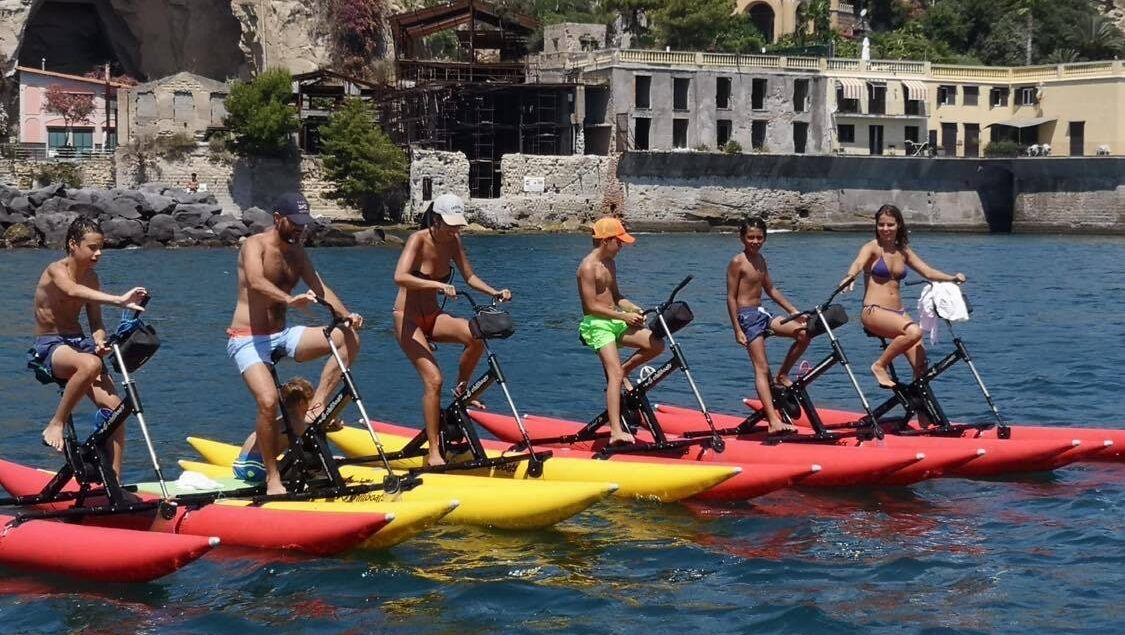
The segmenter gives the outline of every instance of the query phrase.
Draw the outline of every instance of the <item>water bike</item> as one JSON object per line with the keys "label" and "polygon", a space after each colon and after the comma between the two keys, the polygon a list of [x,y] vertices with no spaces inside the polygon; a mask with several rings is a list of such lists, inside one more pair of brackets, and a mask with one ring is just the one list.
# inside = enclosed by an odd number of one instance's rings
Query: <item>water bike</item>
{"label": "water bike", "polygon": [[[699,494],[712,488],[729,491],[728,483],[739,479],[741,466],[695,467],[656,465],[651,462],[633,464],[627,469],[617,465],[596,464],[580,456],[560,455],[559,451],[537,448],[516,420],[520,442],[517,448],[479,438],[468,407],[493,385],[499,385],[513,417],[518,413],[498,357],[490,345],[490,340],[507,338],[515,332],[510,316],[499,308],[495,297],[491,304],[477,304],[469,293],[459,289],[457,295],[469,301],[474,314],[470,321],[470,331],[485,345],[488,369],[442,410],[440,432],[443,456],[449,461],[445,466],[426,466],[423,459],[427,453],[425,432],[379,422],[370,422],[396,450],[386,455],[393,464],[419,473],[451,472],[517,479],[532,479],[551,482],[611,481],[618,486],[616,493],[620,496],[668,502]],[[364,463],[379,459],[370,452],[379,449],[355,428],[346,428],[329,436],[349,456],[345,463]],[[757,492],[768,485],[772,489],[788,483],[794,471],[785,470],[783,483],[778,485],[759,479],[752,485]]]}
{"label": "water bike", "polygon": [[[352,372],[332,338],[332,332],[348,323],[321,297],[316,301],[332,315],[324,331],[330,350],[342,373],[341,387],[319,415],[298,434],[296,425],[282,408],[282,424],[290,443],[278,463],[283,482],[295,497],[353,502],[427,501],[456,499],[458,506],[443,519],[448,522],[519,529],[548,527],[578,513],[612,493],[617,485],[608,481],[574,483],[504,482],[432,472],[419,476],[424,470],[396,470],[365,406]],[[359,458],[341,458],[333,455],[325,433],[330,421],[342,420],[344,409],[353,402],[359,412],[361,429],[351,428],[364,437],[369,449]],[[238,455],[238,447],[205,439],[189,438],[189,442],[212,467],[205,472],[228,478],[232,476],[230,467]],[[270,368],[276,388],[280,391],[281,384],[275,366],[284,356],[284,351],[274,351]],[[380,467],[359,466],[373,461]],[[506,461],[499,461],[496,465],[511,465]]]}
{"label": "water bike", "polygon": [[[834,330],[849,321],[843,307],[830,303],[853,279],[849,279],[834,291],[827,301],[789,317],[785,321],[810,317],[808,332],[811,337],[828,334],[832,352],[790,385],[773,387],[773,406],[784,421],[806,428],[805,432],[769,438],[772,443],[803,443],[836,444],[878,440],[889,434],[888,445],[917,448],[931,453],[940,449],[963,449],[970,453],[962,463],[951,465],[945,470],[946,476],[989,476],[1008,472],[1052,469],[1082,456],[1073,440],[1028,439],[1020,442],[1007,442],[1012,436],[968,352],[966,345],[956,333],[950,320],[934,305],[935,314],[946,323],[953,337],[954,350],[909,384],[899,382],[892,365],[890,371],[895,380],[892,397],[872,408],[853,373]],[[983,394],[995,420],[974,424],[952,424],[945,415],[934,393],[931,382],[959,361],[966,362]],[[808,386],[837,364],[844,368],[865,411],[843,420],[836,414],[829,426],[808,393]],[[766,415],[759,401],[745,400],[754,412],[744,418],[724,416],[718,417],[725,426],[720,433],[742,439],[766,439]],[[661,405],[658,409],[667,428],[688,436],[708,434],[699,429],[699,417],[687,409]],[[884,415],[901,405],[907,413],[901,419],[882,419]],[[908,424],[919,412],[928,425],[913,427]],[[880,338],[885,349],[886,338]]]}
{"label": "water bike", "polygon": [[[649,323],[655,334],[668,340],[671,358],[658,368],[646,374],[622,396],[622,424],[638,439],[637,443],[613,446],[608,443],[608,433],[600,430],[609,422],[605,410],[587,424],[527,415],[522,420],[483,411],[471,411],[472,419],[503,440],[514,443],[523,443],[522,435],[515,432],[519,423],[540,435],[530,439],[533,444],[555,447],[565,447],[604,459],[622,456],[639,456],[646,460],[661,457],[681,462],[689,460],[740,465],[751,464],[758,470],[776,469],[780,466],[798,467],[805,474],[799,478],[801,485],[853,485],[879,482],[902,484],[936,476],[942,466],[962,458],[963,453],[938,453],[928,458],[924,452],[868,447],[842,453],[792,447],[762,448],[759,444],[723,439],[711,418],[681,347],[672,334],[690,323],[694,317],[686,303],[676,301],[675,296],[691,280],[690,276],[678,285],[666,301],[644,312],[651,316]],[[649,397],[650,391],[677,370],[684,371],[708,430],[692,437],[667,435]]]}
{"label": "water bike", "polygon": [[[115,369],[121,376],[124,399],[83,443],[78,441],[72,418],[64,424],[64,466],[52,474],[0,460],[0,484],[14,496],[0,500],[0,505],[37,508],[16,514],[12,523],[49,519],[72,521],[83,524],[220,538],[224,544],[259,548],[295,550],[320,555],[334,554],[359,546],[394,519],[393,515],[358,508],[330,515],[297,504],[274,509],[270,504],[285,497],[264,496],[262,489],[249,487],[230,491],[171,495],[148,431],[143,405],[132,373],[154,355],[160,344],[154,329],[140,321],[138,310],[129,318],[124,317],[116,332],[107,339]],[[138,485],[122,485],[105,450],[105,442],[135,414],[157,479],[154,493],[143,492]],[[252,496],[254,507],[243,501],[217,500]],[[40,377],[60,384],[47,372]]]}

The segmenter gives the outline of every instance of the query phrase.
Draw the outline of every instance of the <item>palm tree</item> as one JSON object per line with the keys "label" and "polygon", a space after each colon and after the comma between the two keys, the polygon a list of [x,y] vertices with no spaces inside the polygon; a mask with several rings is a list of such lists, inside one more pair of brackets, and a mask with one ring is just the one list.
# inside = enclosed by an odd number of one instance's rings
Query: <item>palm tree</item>
{"label": "palm tree", "polygon": [[1031,65],[1032,61],[1032,38],[1034,23],[1034,14],[1037,10],[1040,4],[1041,0],[1015,0],[1016,15],[1025,17],[1026,21],[1026,28],[1025,65]]}
{"label": "palm tree", "polygon": [[1101,15],[1094,14],[1076,24],[1073,30],[1075,43],[1078,51],[1088,60],[1109,59],[1120,53],[1125,47],[1125,39],[1117,26]]}

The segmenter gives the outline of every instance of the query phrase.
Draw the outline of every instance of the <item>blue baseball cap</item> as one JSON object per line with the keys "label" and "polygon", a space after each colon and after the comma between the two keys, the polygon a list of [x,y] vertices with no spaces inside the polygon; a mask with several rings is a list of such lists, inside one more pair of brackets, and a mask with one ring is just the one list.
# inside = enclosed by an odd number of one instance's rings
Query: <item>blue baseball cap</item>
{"label": "blue baseball cap", "polygon": [[307,199],[300,193],[294,192],[282,195],[275,204],[274,211],[297,225],[306,225],[312,222],[313,218],[309,212],[309,205]]}

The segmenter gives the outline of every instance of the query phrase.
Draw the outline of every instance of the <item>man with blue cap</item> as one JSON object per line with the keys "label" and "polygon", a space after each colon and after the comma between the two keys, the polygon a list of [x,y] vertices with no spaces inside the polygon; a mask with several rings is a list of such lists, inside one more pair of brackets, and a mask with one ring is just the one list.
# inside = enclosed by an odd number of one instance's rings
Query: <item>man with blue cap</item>
{"label": "man with blue cap", "polygon": [[[245,241],[240,250],[238,265],[238,300],[228,332],[227,353],[235,362],[257,404],[256,432],[257,450],[240,457],[240,461],[264,465],[267,494],[285,493],[275,459],[281,448],[276,419],[279,397],[268,368],[273,350],[282,349],[299,363],[330,355],[330,348],[322,328],[286,327],[287,308],[304,308],[321,296],[341,315],[349,316],[350,324],[333,332],[332,336],[346,363],[350,364],[360,351],[357,330],[362,326],[363,316],[350,312],[316,272],[302,243],[302,238],[312,218],[306,198],[298,193],[286,193],[279,198],[273,208],[274,227]],[[328,396],[341,380],[341,371],[334,358],[330,357],[323,370],[306,417],[309,421],[323,410]],[[300,281],[309,287],[305,293],[293,295],[293,290]]]}

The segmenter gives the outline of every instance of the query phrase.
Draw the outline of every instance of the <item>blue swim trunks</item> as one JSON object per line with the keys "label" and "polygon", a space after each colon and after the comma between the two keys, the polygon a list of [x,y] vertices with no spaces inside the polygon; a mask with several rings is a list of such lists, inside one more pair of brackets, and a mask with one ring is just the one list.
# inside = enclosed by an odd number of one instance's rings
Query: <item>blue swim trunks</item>
{"label": "blue swim trunks", "polygon": [[233,471],[235,478],[248,482],[255,483],[260,483],[265,482],[266,472],[261,453],[256,451],[242,453],[232,464]]}
{"label": "blue swim trunks", "polygon": [[[66,381],[54,375],[52,364],[52,356],[56,348],[63,345],[68,346],[79,352],[93,354],[95,350],[95,345],[92,339],[82,334],[72,336],[56,335],[47,335],[37,336],[32,348],[28,350],[27,357],[28,367],[36,371],[37,378],[43,383]],[[47,375],[41,376],[41,371]]]}
{"label": "blue swim trunks", "polygon": [[297,347],[306,328],[305,326],[294,326],[286,328],[279,332],[267,335],[233,335],[228,339],[227,349],[228,355],[237,364],[240,373],[244,373],[250,367],[258,363],[270,364],[272,351],[283,347],[288,357],[295,357]]}
{"label": "blue swim trunks", "polygon": [[758,337],[763,336],[769,328],[773,316],[760,306],[758,307],[745,307],[739,308],[737,316],[739,325],[747,339],[748,344]]}

